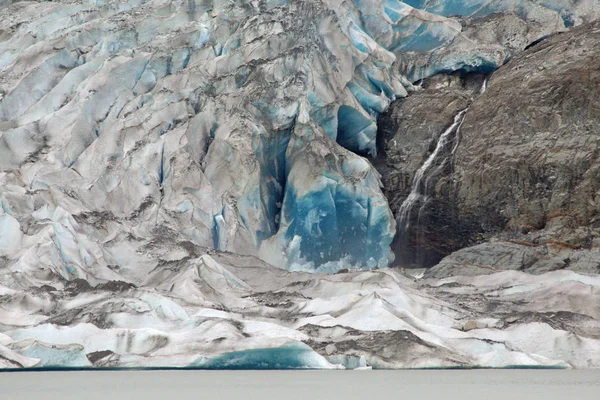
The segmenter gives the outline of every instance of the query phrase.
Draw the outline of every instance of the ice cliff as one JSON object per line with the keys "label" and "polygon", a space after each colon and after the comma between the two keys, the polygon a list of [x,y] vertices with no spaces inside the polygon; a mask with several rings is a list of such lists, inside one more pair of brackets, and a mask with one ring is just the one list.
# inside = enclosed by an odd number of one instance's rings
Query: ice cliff
{"label": "ice cliff", "polygon": [[394,0],[251,1],[136,1],[1,2],[0,17],[0,159],[2,202],[0,240],[8,264],[23,262],[26,253],[36,256],[37,262],[73,275],[75,271],[121,264],[119,257],[107,255],[141,237],[152,237],[157,226],[166,226],[183,233],[192,243],[225,251],[258,256],[280,267],[335,270],[343,264],[361,267],[387,266],[393,258],[389,246],[395,234],[395,222],[380,188],[380,177],[366,158],[376,155],[376,117],[396,98],[406,96],[414,81],[440,71],[494,69],[512,55],[510,47],[471,35],[463,19],[479,17],[499,11],[512,13],[530,28],[531,40],[565,28],[565,22],[580,23],[598,11],[594,1],[403,2]]}

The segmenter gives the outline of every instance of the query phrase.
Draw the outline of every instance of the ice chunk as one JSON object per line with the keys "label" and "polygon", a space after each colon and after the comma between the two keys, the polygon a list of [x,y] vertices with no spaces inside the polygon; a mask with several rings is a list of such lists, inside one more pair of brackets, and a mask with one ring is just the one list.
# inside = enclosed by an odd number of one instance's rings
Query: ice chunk
{"label": "ice chunk", "polygon": [[84,347],[78,344],[64,345],[49,344],[32,340],[25,340],[25,341],[14,343],[11,347],[24,356],[29,358],[41,360],[37,367],[59,367],[84,368],[92,366],[85,354]]}
{"label": "ice chunk", "polygon": [[23,234],[22,233],[20,224],[17,219],[10,215],[6,214],[2,215],[0,210],[0,252],[7,252],[15,250],[19,248],[21,244]]}
{"label": "ice chunk", "polygon": [[292,343],[276,348],[253,349],[228,353],[209,359],[201,358],[190,366],[205,369],[235,369],[239,370],[248,369],[343,369],[341,365],[335,365],[330,363],[322,356],[314,352],[311,348],[304,344],[300,343]]}
{"label": "ice chunk", "polygon": [[0,370],[5,369],[26,368],[41,367],[41,360],[36,358],[32,358],[24,356],[23,355],[0,344]]}
{"label": "ice chunk", "polygon": [[[287,154],[294,154],[288,161],[290,165],[281,213],[281,224],[276,238],[287,255],[285,264],[314,263],[315,268],[327,263],[335,263],[343,259],[349,264],[370,268],[387,266],[393,257],[389,249],[395,230],[395,223],[381,190],[378,176],[368,162],[355,154],[342,150],[333,150],[327,145],[331,141],[321,130],[297,125]],[[305,142],[314,135],[321,139]]]}

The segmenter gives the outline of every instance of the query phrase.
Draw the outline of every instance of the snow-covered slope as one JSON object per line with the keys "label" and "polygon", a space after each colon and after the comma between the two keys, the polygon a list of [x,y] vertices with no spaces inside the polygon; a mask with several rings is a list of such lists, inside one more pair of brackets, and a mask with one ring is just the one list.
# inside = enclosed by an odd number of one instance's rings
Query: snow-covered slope
{"label": "snow-covered slope", "polygon": [[17,292],[1,286],[0,321],[4,333],[0,338],[0,355],[5,367],[150,367],[154,366],[216,368],[399,368],[477,366],[491,367],[528,366],[578,368],[600,367],[600,311],[596,305],[600,302],[600,278],[559,271],[536,277],[512,270],[487,276],[418,281],[399,270],[383,270],[324,275],[288,272],[265,265],[250,257],[219,254],[166,262],[151,273],[146,282],[138,287],[113,281],[92,287],[83,280],[58,282],[54,285]]}

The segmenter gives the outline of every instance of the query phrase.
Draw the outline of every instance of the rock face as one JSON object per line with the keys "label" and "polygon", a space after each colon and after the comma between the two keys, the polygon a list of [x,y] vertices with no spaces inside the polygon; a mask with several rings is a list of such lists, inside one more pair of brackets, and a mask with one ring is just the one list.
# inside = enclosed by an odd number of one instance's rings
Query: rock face
{"label": "rock face", "polygon": [[456,176],[460,178],[459,202],[463,204],[460,211],[467,217],[478,207],[477,220],[494,229],[503,225],[539,229],[549,226],[553,218],[569,215],[578,222],[590,222],[599,213],[594,201],[599,186],[597,156],[600,127],[600,86],[600,73],[598,45],[600,41],[599,24],[591,24],[549,39],[527,51],[494,74],[489,83],[489,90],[477,100],[469,110],[462,129],[462,139],[456,155]]}
{"label": "rock face", "polygon": [[[479,74],[469,74],[462,77],[456,73],[455,75],[439,75],[424,82],[424,90],[414,92],[404,100],[393,103],[389,110],[379,118],[380,156],[373,162],[381,174],[385,193],[389,200],[390,207],[399,221],[396,237],[392,247],[396,255],[395,264],[422,266],[433,265],[445,255],[456,249],[456,245],[442,239],[450,235],[456,235],[452,218],[455,211],[454,205],[436,191],[436,185],[440,179],[448,175],[453,170],[453,160],[451,156],[459,139],[456,130],[450,133],[449,140],[438,149],[438,156],[431,159],[431,164],[420,181],[415,183],[415,176],[424,163],[436,152],[436,148],[444,131],[453,124],[454,119],[462,111],[467,109],[475,97],[479,95],[486,76]],[[404,221],[401,221],[400,210],[416,188],[419,194]]]}
{"label": "rock face", "polygon": [[[457,147],[450,163],[441,177],[431,176],[431,207],[422,209],[423,231],[439,233],[424,235],[447,253],[496,234],[495,241],[458,252],[442,262],[440,268],[455,264],[465,264],[537,271],[562,268],[570,268],[594,273],[598,271],[596,238],[598,234],[596,197],[600,186],[597,158],[600,127],[600,69],[599,65],[600,23],[590,23],[547,39],[533,46],[501,68],[490,77],[485,92],[476,96],[470,105],[460,128]],[[386,163],[393,169],[386,189],[393,208],[406,198],[407,183],[416,163],[403,160],[397,163],[393,157],[402,151],[395,145],[401,137],[410,137],[409,142],[428,135],[404,120],[415,109],[431,107],[437,113],[421,124],[441,131],[451,123],[452,113],[468,102],[464,100],[457,106],[457,99],[467,98],[451,86],[443,89],[431,87],[408,99],[396,103],[382,120],[392,128],[393,135],[384,130],[384,148],[391,148]],[[412,144],[405,146],[416,150],[417,155],[428,154]],[[392,179],[403,174],[405,178],[400,184]]]}
{"label": "rock face", "polygon": [[[456,171],[447,183],[458,182],[456,202],[463,231],[476,233],[505,231],[504,237],[526,247],[539,247],[537,257],[524,259],[519,268],[542,269],[572,268],[598,273],[597,219],[599,210],[596,199],[600,184],[598,152],[600,125],[600,68],[599,64],[600,24],[595,23],[577,28],[568,33],[557,35],[533,47],[494,74],[490,80],[488,91],[475,101],[467,114],[462,129],[461,142],[456,154]],[[492,259],[479,259],[481,264],[493,264],[500,258]],[[589,259],[588,265],[582,265],[582,259]]]}

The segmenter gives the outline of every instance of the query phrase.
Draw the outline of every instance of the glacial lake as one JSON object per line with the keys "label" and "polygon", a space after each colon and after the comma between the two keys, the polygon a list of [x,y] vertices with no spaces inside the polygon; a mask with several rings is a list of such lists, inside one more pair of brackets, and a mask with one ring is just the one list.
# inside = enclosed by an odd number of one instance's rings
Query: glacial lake
{"label": "glacial lake", "polygon": [[54,371],[6,372],[0,373],[0,399],[5,400],[35,399],[40,400],[100,399],[105,400],[135,399],[154,400],[213,400],[239,399],[248,400],[267,400],[271,399],[294,400],[364,399],[368,400],[387,399],[443,400],[454,399],[511,400],[530,399],[600,399],[600,370],[430,370],[376,371],[255,371],[145,370],[131,371]]}

